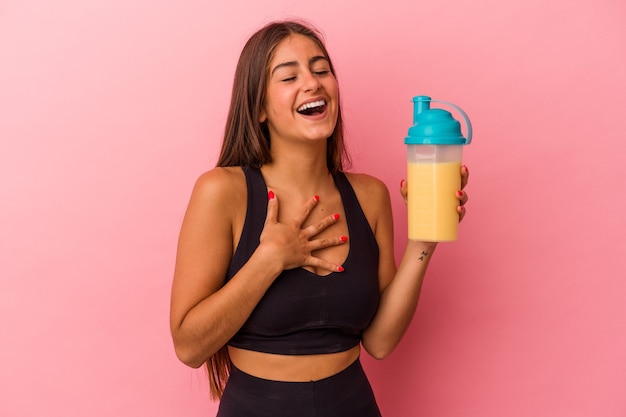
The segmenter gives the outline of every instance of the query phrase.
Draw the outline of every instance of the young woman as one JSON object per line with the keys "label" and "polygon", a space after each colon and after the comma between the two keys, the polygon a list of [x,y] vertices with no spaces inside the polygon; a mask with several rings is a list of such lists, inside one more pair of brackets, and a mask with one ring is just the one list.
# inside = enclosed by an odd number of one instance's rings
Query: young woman
{"label": "young woman", "polygon": [[[236,71],[229,115],[218,167],[200,176],[194,188],[181,230],[171,298],[171,329],[178,358],[192,368],[207,363],[213,396],[221,399],[218,416],[319,416],[380,416],[378,407],[359,361],[361,346],[375,358],[384,358],[395,348],[408,327],[416,307],[424,274],[437,244],[409,240],[400,266],[396,269],[390,197],[384,183],[368,175],[343,172],[347,157],[345,152],[338,86],[331,60],[317,32],[297,22],[275,22],[264,27],[251,37],[243,49]],[[467,195],[459,189],[459,218],[464,217]],[[467,183],[468,173],[465,167],[460,173],[463,186]],[[406,183],[401,184],[401,192],[406,199]]]}

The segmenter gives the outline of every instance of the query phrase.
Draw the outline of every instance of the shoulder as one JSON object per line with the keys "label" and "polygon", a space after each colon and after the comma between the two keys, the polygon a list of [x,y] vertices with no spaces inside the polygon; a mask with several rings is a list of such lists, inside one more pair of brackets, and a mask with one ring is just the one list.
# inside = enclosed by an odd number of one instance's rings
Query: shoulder
{"label": "shoulder", "polygon": [[218,197],[228,196],[232,196],[238,192],[246,189],[246,185],[245,176],[241,167],[217,167],[206,172],[199,176],[194,187],[194,194],[206,198],[214,199]]}
{"label": "shoulder", "polygon": [[389,192],[387,186],[379,179],[370,175],[362,173],[350,173],[346,172],[345,174],[353,188],[362,210],[375,234],[380,230],[381,224],[387,224],[391,219],[391,204]]}
{"label": "shoulder", "polygon": [[375,177],[364,173],[359,173],[345,172],[345,174],[353,188],[361,205],[370,199],[380,202],[380,199],[389,200],[389,193],[386,185],[382,181]]}
{"label": "shoulder", "polygon": [[209,189],[213,191],[221,189],[225,189],[232,186],[236,186],[245,185],[245,176],[241,167],[216,167],[200,175],[197,180],[195,187],[201,190]]}
{"label": "shoulder", "polygon": [[191,197],[190,204],[196,206],[207,208],[212,207],[216,209],[220,212],[232,214],[241,207],[242,201],[245,208],[246,194],[247,190],[245,176],[241,167],[217,167],[206,172],[199,176],[195,183]]}

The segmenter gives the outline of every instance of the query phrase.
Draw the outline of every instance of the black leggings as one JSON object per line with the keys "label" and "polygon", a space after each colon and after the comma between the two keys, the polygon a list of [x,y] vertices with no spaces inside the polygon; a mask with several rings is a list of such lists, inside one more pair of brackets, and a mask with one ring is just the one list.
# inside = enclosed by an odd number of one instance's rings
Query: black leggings
{"label": "black leggings", "polygon": [[233,366],[229,379],[220,403],[217,417],[381,417],[377,404],[370,385],[358,359],[352,365],[335,375],[321,380],[308,382],[285,382],[262,379],[245,373]]}

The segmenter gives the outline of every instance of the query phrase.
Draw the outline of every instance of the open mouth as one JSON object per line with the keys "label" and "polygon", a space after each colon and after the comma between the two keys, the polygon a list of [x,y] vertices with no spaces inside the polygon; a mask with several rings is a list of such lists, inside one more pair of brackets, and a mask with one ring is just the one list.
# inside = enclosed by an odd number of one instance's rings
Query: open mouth
{"label": "open mouth", "polygon": [[326,101],[322,100],[312,102],[303,104],[297,110],[298,113],[309,116],[323,113],[326,107]]}

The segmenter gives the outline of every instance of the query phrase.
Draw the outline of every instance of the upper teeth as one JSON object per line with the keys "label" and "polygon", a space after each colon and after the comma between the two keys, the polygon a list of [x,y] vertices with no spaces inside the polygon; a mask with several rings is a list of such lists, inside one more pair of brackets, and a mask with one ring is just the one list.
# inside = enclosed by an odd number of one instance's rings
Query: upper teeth
{"label": "upper teeth", "polygon": [[317,107],[322,106],[326,103],[325,102],[324,100],[319,100],[317,101],[316,101],[304,104],[300,106],[297,110],[298,111],[303,111],[307,109]]}

